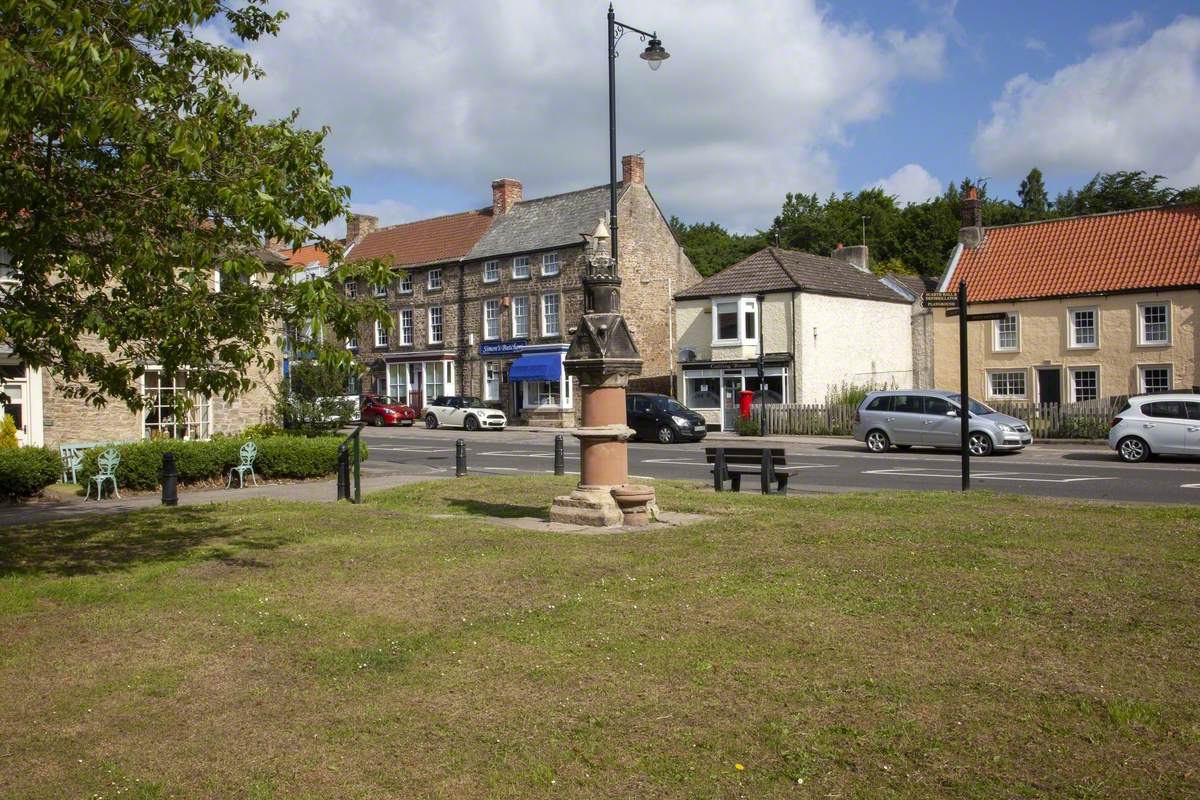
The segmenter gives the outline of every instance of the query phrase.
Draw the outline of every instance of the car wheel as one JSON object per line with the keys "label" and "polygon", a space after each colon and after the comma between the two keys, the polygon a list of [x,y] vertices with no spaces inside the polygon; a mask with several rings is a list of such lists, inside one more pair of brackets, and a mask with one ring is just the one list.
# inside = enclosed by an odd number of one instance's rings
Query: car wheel
{"label": "car wheel", "polygon": [[668,426],[661,426],[657,432],[657,439],[660,443],[667,444],[674,443],[677,439],[675,431]]}
{"label": "car wheel", "polygon": [[866,446],[871,452],[880,453],[887,451],[891,444],[887,434],[880,430],[876,429],[871,431],[866,435],[865,440]]}
{"label": "car wheel", "polygon": [[376,415],[371,418],[370,424],[375,427],[381,427],[383,424],[383,420],[381,416]]}
{"label": "car wheel", "polygon": [[438,426],[438,422],[436,416],[431,413],[426,415],[425,420],[425,424],[427,429],[436,429]]}
{"label": "car wheel", "polygon": [[1135,436],[1128,436],[1119,441],[1117,447],[1117,451],[1120,458],[1127,463],[1139,463],[1145,461],[1150,457],[1151,453],[1149,446],[1143,439]]}
{"label": "car wheel", "polygon": [[984,457],[990,455],[993,450],[993,443],[991,438],[988,434],[981,432],[974,432],[969,435],[968,444],[968,449],[971,455],[977,457]]}
{"label": "car wheel", "polygon": [[480,424],[477,418],[473,415],[466,418],[464,424],[464,428],[468,431],[474,432],[479,430]]}

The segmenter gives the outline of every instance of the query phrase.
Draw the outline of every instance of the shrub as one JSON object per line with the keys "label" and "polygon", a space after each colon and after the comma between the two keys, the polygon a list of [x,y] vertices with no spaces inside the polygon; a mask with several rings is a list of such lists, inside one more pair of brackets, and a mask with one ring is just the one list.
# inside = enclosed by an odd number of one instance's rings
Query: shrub
{"label": "shrub", "polygon": [[17,448],[19,445],[16,434],[17,427],[14,418],[8,414],[4,414],[3,421],[0,425],[0,448]]}
{"label": "shrub", "polygon": [[[159,484],[163,452],[174,452],[180,484],[225,478],[231,467],[240,462],[240,448],[248,439],[244,437],[227,437],[203,441],[189,441],[158,439],[114,446],[122,458],[117,470],[118,485],[123,488],[138,489],[155,489]],[[343,438],[335,436],[317,437],[309,439],[290,436],[273,436],[254,440],[259,450],[254,464],[256,474],[265,478],[314,478],[335,472],[338,447]],[[96,472],[96,460],[108,447],[102,446],[86,452],[79,473],[80,483],[86,483]],[[362,459],[367,459],[367,447],[362,444]]]}
{"label": "shrub", "polygon": [[760,432],[760,426],[758,420],[753,418],[747,419],[738,416],[735,426],[736,432],[741,436],[759,436]]}
{"label": "shrub", "polygon": [[285,435],[284,428],[273,422],[255,424],[248,427],[236,438],[258,440],[274,436]]}
{"label": "shrub", "polygon": [[25,447],[27,448],[0,448],[0,495],[7,499],[32,496],[38,494],[46,487],[58,481],[61,475],[62,462],[57,452],[46,448]]}

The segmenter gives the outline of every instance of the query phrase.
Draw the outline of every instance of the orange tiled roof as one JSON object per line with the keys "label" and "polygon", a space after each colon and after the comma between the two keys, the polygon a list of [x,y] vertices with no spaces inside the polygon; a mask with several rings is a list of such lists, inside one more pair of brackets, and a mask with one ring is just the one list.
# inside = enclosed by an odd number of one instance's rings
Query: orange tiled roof
{"label": "orange tiled roof", "polygon": [[466,255],[489,228],[493,219],[491,207],[484,209],[464,212],[382,228],[367,235],[352,248],[348,256],[351,261],[379,258],[390,260],[393,266],[410,266],[436,263],[458,259]]}
{"label": "orange tiled roof", "polygon": [[302,268],[315,263],[320,266],[328,266],[329,260],[328,254],[321,250],[314,243],[289,251],[284,250],[281,254],[290,266]]}
{"label": "orange tiled roof", "polygon": [[967,282],[969,301],[983,302],[1131,291],[1200,285],[1200,205],[1153,208],[988,228],[984,244],[976,249],[965,248],[949,283]]}

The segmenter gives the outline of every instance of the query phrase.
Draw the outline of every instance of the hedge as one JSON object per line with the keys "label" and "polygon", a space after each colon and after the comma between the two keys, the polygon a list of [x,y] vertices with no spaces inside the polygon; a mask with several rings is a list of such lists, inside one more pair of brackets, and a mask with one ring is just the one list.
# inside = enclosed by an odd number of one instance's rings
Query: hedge
{"label": "hedge", "polygon": [[[181,484],[226,478],[231,467],[240,462],[240,449],[247,439],[240,437],[226,437],[203,441],[190,441],[158,439],[114,446],[122,458],[116,472],[119,488],[152,489],[158,487],[163,453],[173,451]],[[341,436],[306,438],[290,436],[272,436],[254,440],[258,450],[254,465],[256,475],[262,478],[312,478],[335,473],[338,448],[343,440]],[[85,484],[96,472],[96,459],[108,447],[98,447],[86,452],[78,474],[80,483]],[[361,443],[362,460],[367,459],[367,446]]]}
{"label": "hedge", "polygon": [[48,448],[27,447],[23,448],[0,448],[0,496],[9,499],[32,496],[39,493],[46,487],[58,481],[61,475],[61,461],[57,452]]}

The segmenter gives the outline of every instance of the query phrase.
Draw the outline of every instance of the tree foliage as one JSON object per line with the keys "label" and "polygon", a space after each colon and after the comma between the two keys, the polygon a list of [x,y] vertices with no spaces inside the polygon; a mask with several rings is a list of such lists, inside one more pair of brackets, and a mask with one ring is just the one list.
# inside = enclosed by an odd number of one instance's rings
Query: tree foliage
{"label": "tree foliage", "polygon": [[317,436],[331,432],[350,422],[356,410],[357,400],[349,398],[347,388],[351,380],[360,377],[361,367],[356,364],[342,365],[319,360],[296,362],[290,365],[290,374],[282,379],[275,393],[276,412],[286,428],[306,436]]}
{"label": "tree foliage", "polygon": [[816,194],[788,193],[770,228],[754,237],[735,237],[716,223],[688,225],[673,217],[671,223],[693,263],[703,263],[705,276],[750,254],[767,243],[826,256],[840,244],[859,244],[865,237],[872,269],[877,272],[908,272],[931,277],[943,272],[950,252],[956,243],[961,222],[962,198],[968,188],[975,187],[980,200],[983,224],[991,227],[1068,216],[1134,209],[1173,203],[1200,203],[1200,186],[1177,191],[1162,184],[1164,177],[1141,172],[1098,173],[1079,190],[1068,190],[1049,203],[1041,171],[1033,167],[1020,185],[1017,203],[989,195],[986,180],[971,177],[948,185],[943,194],[924,202],[903,205],[877,187],[855,193],[834,194],[822,201]]}
{"label": "tree foliage", "polygon": [[[69,393],[99,404],[116,397],[136,409],[142,402],[139,379],[147,363],[188,374],[188,386],[200,393],[229,399],[249,388],[251,367],[273,369],[277,333],[284,324],[325,326],[341,337],[351,333],[362,318],[381,315],[378,305],[345,302],[337,286],[349,269],[385,283],[383,264],[349,266],[327,278],[296,284],[284,269],[264,270],[261,246],[268,237],[295,246],[314,237],[314,229],[344,213],[349,190],[334,184],[322,150],[326,132],[297,129],[295,112],[285,119],[261,122],[231,87],[262,75],[246,54],[196,32],[203,27],[244,43],[275,34],[286,15],[265,11],[265,0],[142,0],[132,3],[103,0],[0,0],[0,250],[6,250],[16,282],[0,299],[0,337],[30,366],[51,368]],[[323,238],[320,245],[337,258],[337,244]],[[223,273],[219,292],[212,290],[217,272]]]}

